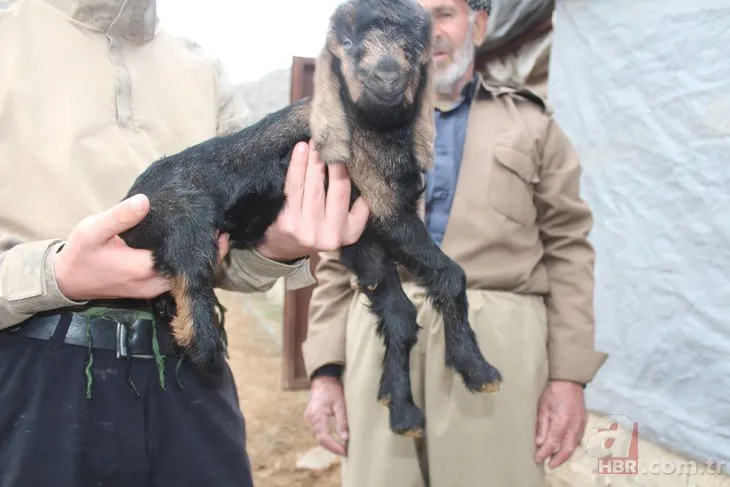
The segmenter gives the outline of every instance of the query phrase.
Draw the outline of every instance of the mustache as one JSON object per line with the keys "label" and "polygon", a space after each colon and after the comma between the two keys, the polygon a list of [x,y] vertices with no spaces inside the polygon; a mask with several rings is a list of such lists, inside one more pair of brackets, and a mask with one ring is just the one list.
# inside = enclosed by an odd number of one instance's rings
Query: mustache
{"label": "mustache", "polygon": [[451,42],[446,39],[437,37],[434,41],[433,46],[433,50],[434,54],[449,53],[453,52],[453,47]]}

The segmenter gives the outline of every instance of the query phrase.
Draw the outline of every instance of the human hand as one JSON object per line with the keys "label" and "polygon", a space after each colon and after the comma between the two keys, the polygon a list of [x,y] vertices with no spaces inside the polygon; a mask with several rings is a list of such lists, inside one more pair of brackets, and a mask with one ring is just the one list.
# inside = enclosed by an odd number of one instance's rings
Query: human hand
{"label": "human hand", "polygon": [[[341,383],[337,378],[322,376],[312,380],[310,391],[310,399],[305,412],[305,419],[310,431],[316,437],[318,444],[337,455],[346,456],[346,445],[349,433],[345,404],[344,391]],[[341,442],[334,438],[330,433],[329,420],[333,416],[335,420],[336,430]]]}
{"label": "human hand", "polygon": [[573,382],[555,380],[550,382],[541,396],[538,408],[536,443],[539,449],[536,454],[536,463],[542,463],[550,456],[549,468],[556,468],[570,457],[578,445],[583,435],[586,422],[586,414],[584,402],[584,391],[582,385]]}
{"label": "human hand", "polygon": [[351,185],[345,164],[333,164],[328,166],[328,188],[325,196],[324,187],[325,165],[311,145],[301,142],[294,148],[285,183],[286,206],[267,231],[265,241],[257,249],[260,254],[272,260],[287,261],[304,257],[319,251],[334,251],[343,246],[353,244],[360,238],[369,216],[369,210],[361,197],[356,200],[351,210],[348,211],[351,193]]}
{"label": "human hand", "polygon": [[[143,195],[136,195],[121,202],[106,211],[89,216],[80,222],[72,231],[65,245],[54,257],[54,266],[56,278],[60,291],[69,299],[77,301],[110,298],[128,298],[151,299],[170,289],[170,284],[154,272],[151,251],[131,248],[120,238],[118,234],[140,223],[149,212],[149,199]],[[219,263],[228,251],[229,247],[227,234],[219,234]]]}
{"label": "human hand", "polygon": [[218,258],[218,265],[220,265],[225,257],[228,253],[230,249],[229,234],[223,233],[218,232],[217,243],[219,251]]}

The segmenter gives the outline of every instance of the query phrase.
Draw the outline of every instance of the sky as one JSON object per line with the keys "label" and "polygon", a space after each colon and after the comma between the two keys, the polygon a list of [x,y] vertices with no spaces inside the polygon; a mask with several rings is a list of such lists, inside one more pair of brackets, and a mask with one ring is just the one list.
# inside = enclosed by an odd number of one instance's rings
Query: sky
{"label": "sky", "polygon": [[261,1],[251,0],[208,0],[203,1],[181,0],[157,0],[158,15],[161,23],[168,31],[187,38],[197,43],[211,55],[219,58],[234,84],[257,80],[274,69],[290,68],[292,56],[315,57],[323,45],[329,18],[334,9],[343,0],[316,0],[312,1],[292,0]]}

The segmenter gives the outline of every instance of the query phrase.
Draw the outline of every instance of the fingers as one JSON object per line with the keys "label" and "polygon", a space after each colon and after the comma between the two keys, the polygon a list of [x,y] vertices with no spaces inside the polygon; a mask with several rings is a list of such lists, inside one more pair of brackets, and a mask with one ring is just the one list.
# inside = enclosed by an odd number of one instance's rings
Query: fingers
{"label": "fingers", "polygon": [[[347,441],[349,434],[344,396],[342,389],[337,380],[329,377],[324,377],[313,380],[310,400],[305,412],[305,418],[311,433],[316,437],[318,444],[339,456],[345,456],[346,450],[343,443]],[[333,416],[335,420],[335,428],[342,442],[337,441],[330,433],[330,420]]]}
{"label": "fingers", "polygon": [[556,468],[567,460],[575,450],[579,443],[582,435],[582,429],[579,422],[570,424],[560,443],[560,448],[551,459],[548,465],[551,468]]}
{"label": "fingers", "polygon": [[86,240],[92,243],[104,244],[116,236],[120,233],[133,227],[143,220],[149,209],[149,199],[144,195],[139,194],[126,199],[105,211],[92,216],[86,219],[77,227],[83,234]]}
{"label": "fingers", "polygon": [[315,437],[319,445],[337,455],[344,456],[345,452],[344,446],[336,440],[330,433],[329,420],[333,415],[333,409],[326,407],[319,407],[307,412],[307,419],[310,426],[310,431]]}
{"label": "fingers", "polygon": [[305,181],[308,163],[308,144],[301,142],[296,145],[291,157],[289,167],[286,174],[284,191],[287,198],[287,206],[293,215],[297,215],[301,213]]}
{"label": "fingers", "polygon": [[128,248],[121,252],[116,251],[114,256],[110,256],[109,259],[117,258],[122,260],[123,269],[133,274],[135,279],[150,279],[156,276],[154,266],[153,255],[151,251],[144,249],[136,249]]}
{"label": "fingers", "polygon": [[329,432],[328,422],[326,420],[319,423],[316,435],[318,443],[326,449],[339,456],[344,456],[346,453],[344,445],[336,440]]}
{"label": "fingers", "polygon": [[350,245],[358,241],[364,230],[370,215],[369,209],[365,201],[361,196],[355,202],[347,217],[347,224],[344,235],[342,245]]}
{"label": "fingers", "polygon": [[547,433],[545,441],[539,449],[536,454],[536,463],[542,463],[549,457],[559,450],[560,446],[560,439],[557,433],[554,428],[550,428]]}
{"label": "fingers", "polygon": [[326,210],[325,217],[326,223],[325,227],[333,230],[338,240],[336,243],[338,247],[342,238],[342,230],[345,226],[347,222],[349,205],[351,193],[351,183],[346,169],[344,164],[332,164],[327,167],[328,171],[328,185],[326,197]]}
{"label": "fingers", "polygon": [[549,412],[545,408],[541,408],[538,412],[537,424],[536,439],[536,443],[538,446],[542,446],[546,439],[549,427]]}
{"label": "fingers", "polygon": [[570,416],[564,433],[560,442],[560,448],[555,454],[549,463],[549,468],[556,468],[566,461],[573,453],[578,446],[583,435],[585,427],[585,411],[582,410],[578,413]]}
{"label": "fingers", "polygon": [[165,292],[170,291],[171,285],[169,281],[159,277],[156,277],[145,281],[137,288],[135,298],[142,299],[153,299]]}
{"label": "fingers", "polygon": [[170,287],[169,282],[157,274],[154,268],[154,262],[152,252],[148,250],[127,248],[121,252],[114,251],[115,256],[109,256],[109,260],[122,263],[116,274],[121,278],[126,277],[130,286],[135,289],[132,291],[140,297],[150,296],[155,297],[163,292],[168,291]]}
{"label": "fingers", "polygon": [[543,444],[538,451],[536,456],[538,463],[542,463],[544,460],[558,452],[561,448],[567,427],[567,421],[559,416],[553,415],[550,420],[545,440]]}
{"label": "fingers", "polygon": [[[299,143],[293,152],[285,183],[286,207],[275,223],[275,228],[279,229],[279,234],[290,249],[284,253],[300,255],[318,251],[337,250],[344,244],[352,244],[360,238],[369,216],[369,211],[363,200],[356,202],[353,208],[349,208],[352,188],[346,166],[342,164],[325,165],[312,144]],[[328,187],[326,193],[324,186],[326,171],[328,171]]]}
{"label": "fingers", "polygon": [[349,435],[349,429],[345,405],[343,400],[336,400],[333,406],[333,413],[334,411],[336,430],[338,435],[342,442],[347,442]]}
{"label": "fingers", "polygon": [[339,239],[337,247],[353,244],[359,239],[363,232],[370,214],[367,205],[362,197],[358,197],[355,201],[352,208],[348,211],[351,194],[351,183],[345,164],[334,164],[328,166],[329,172],[329,181],[327,193],[327,210],[328,214],[327,225],[339,234]]}
{"label": "fingers", "polygon": [[221,264],[228,253],[230,249],[229,235],[226,233],[220,233],[218,236],[218,247],[219,251],[218,256],[218,264]]}
{"label": "fingers", "polygon": [[302,218],[304,227],[311,229],[313,235],[317,233],[316,228],[324,222],[325,203],[324,198],[324,184],[325,166],[314,149],[312,145],[310,145],[305,177],[302,204]]}

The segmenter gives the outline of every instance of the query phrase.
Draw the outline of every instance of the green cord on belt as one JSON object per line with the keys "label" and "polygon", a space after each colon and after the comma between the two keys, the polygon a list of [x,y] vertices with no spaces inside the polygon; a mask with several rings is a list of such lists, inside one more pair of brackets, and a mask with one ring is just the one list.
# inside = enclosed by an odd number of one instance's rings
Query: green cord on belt
{"label": "green cord on belt", "polygon": [[[160,352],[159,343],[157,333],[157,321],[153,312],[135,309],[125,309],[96,306],[88,308],[78,313],[86,317],[86,333],[88,341],[88,358],[85,370],[87,384],[86,391],[87,400],[91,398],[91,391],[93,380],[92,368],[93,362],[91,326],[91,319],[100,317],[109,319],[113,321],[118,322],[114,315],[119,313],[130,312],[135,320],[140,320],[144,319],[152,321],[153,327],[152,347],[158,371],[158,376],[161,388],[166,391],[164,374],[165,366],[165,357]],[[224,325],[225,321],[225,314],[227,310],[216,297],[216,306],[218,310],[219,327],[222,334],[223,341],[227,346],[227,338]],[[175,378],[178,386],[182,389],[182,384],[179,378],[179,371],[184,357],[181,353],[175,368]],[[139,397],[139,394],[130,375],[128,379],[133,392]]]}
{"label": "green cord on belt", "polygon": [[[153,333],[152,346],[158,371],[159,381],[163,390],[166,390],[164,379],[164,356],[160,353],[157,335],[157,321],[154,315],[151,311],[137,310],[139,309],[123,310],[118,308],[100,307],[90,307],[78,313],[86,317],[86,331],[88,342],[88,359],[85,369],[87,385],[86,395],[87,399],[91,399],[91,389],[93,382],[93,376],[91,369],[93,362],[91,327],[91,319],[101,317],[116,321],[115,315],[117,311],[127,311],[131,312],[134,319],[139,320],[144,319],[152,321],[153,325]],[[135,386],[130,377],[130,386],[135,394],[139,395]]]}
{"label": "green cord on belt", "polygon": [[93,376],[91,372],[91,368],[93,364],[91,325],[91,319],[98,317],[103,316],[107,309],[102,307],[90,307],[79,313],[86,318],[86,334],[88,342],[88,355],[87,364],[85,368],[86,378],[87,383],[86,388],[86,395],[87,399],[91,399],[91,388],[93,380]]}

